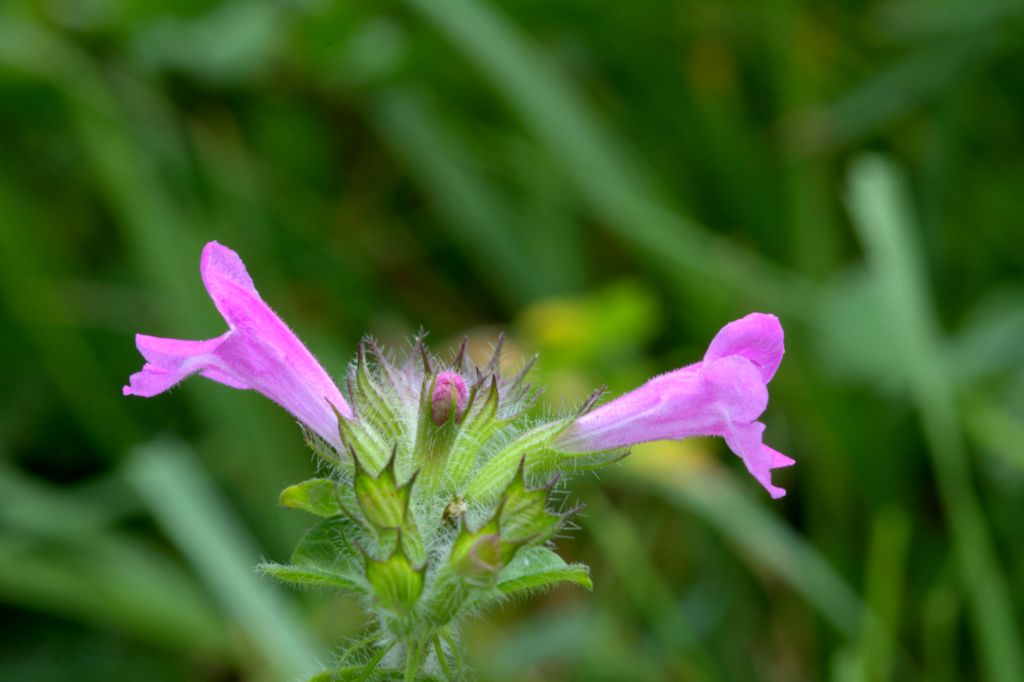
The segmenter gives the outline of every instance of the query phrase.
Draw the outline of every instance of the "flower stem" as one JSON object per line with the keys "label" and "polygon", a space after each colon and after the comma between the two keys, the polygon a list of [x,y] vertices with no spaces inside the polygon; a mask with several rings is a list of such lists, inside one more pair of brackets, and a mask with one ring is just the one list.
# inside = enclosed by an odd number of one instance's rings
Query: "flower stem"
{"label": "flower stem", "polygon": [[460,652],[456,645],[453,637],[452,637],[450,629],[446,628],[440,633],[444,640],[448,645],[453,655],[455,666],[457,672],[461,672],[463,668],[463,664]]}
{"label": "flower stem", "polygon": [[407,649],[406,662],[404,682],[415,682],[423,657],[424,647],[421,642],[412,642]]}
{"label": "flower stem", "polygon": [[395,644],[395,642],[391,642],[380,650],[376,656],[369,662],[355,682],[363,682],[368,679],[382,659],[391,649]]}
{"label": "flower stem", "polygon": [[433,643],[439,664],[445,676],[449,680],[454,680],[451,674],[439,637],[435,634],[433,638]]}

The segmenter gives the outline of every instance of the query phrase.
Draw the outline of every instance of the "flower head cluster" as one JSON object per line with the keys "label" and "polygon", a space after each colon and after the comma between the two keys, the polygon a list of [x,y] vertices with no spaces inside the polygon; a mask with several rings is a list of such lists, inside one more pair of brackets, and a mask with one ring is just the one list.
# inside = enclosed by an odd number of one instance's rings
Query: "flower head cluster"
{"label": "flower head cluster", "polygon": [[604,466],[622,458],[632,443],[704,435],[721,436],[774,498],[785,492],[771,483],[771,470],[794,462],[762,443],[764,425],[758,420],[768,404],[767,386],[783,357],[783,334],[776,317],[756,313],[725,326],[712,342],[702,362],[656,377],[637,389],[593,410],[599,392],[572,414],[538,423],[525,414],[538,395],[525,381],[532,362],[511,379],[499,372],[500,342],[490,362],[480,368],[468,362],[465,340],[447,363],[430,354],[420,338],[402,361],[394,362],[370,339],[363,340],[341,391],[297,337],[262,300],[237,253],[213,241],[205,246],[200,264],[203,282],[230,329],[214,339],[195,341],[137,335],[137,347],[147,362],[123,390],[126,395],[155,396],[194,373],[235,388],[256,390],[290,411],[309,432],[309,442],[330,468],[330,475],[289,486],[281,495],[283,504],[318,515],[321,520],[304,536],[288,564],[263,564],[263,571],[291,584],[331,586],[363,595],[379,626],[380,666],[410,670],[448,667],[458,623],[469,613],[512,594],[567,581],[590,587],[587,567],[567,564],[547,546],[571,513],[551,504],[552,487],[559,474]]}

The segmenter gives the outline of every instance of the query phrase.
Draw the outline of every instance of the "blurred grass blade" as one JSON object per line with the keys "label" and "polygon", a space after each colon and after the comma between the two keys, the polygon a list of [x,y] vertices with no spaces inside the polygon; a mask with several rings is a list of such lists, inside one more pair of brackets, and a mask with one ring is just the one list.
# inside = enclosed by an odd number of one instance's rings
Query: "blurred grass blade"
{"label": "blurred grass blade", "polygon": [[100,532],[139,507],[138,499],[119,477],[109,477],[69,490],[59,490],[20,472],[0,459],[0,498],[4,503],[0,508],[0,522],[40,536],[69,541],[82,538],[87,534]]}
{"label": "blurred grass blade", "polygon": [[623,463],[620,481],[655,491],[669,502],[693,513],[718,530],[745,555],[752,564],[770,569],[796,593],[800,595],[840,632],[852,637],[858,633],[865,616],[865,605],[857,594],[815,549],[798,535],[742,492],[732,480],[713,472],[696,471],[685,465],[682,458],[650,456],[636,452]]}
{"label": "blurred grass blade", "polygon": [[1004,462],[1011,465],[1020,472],[1024,474],[1024,422],[993,401],[981,395],[973,395],[966,398],[963,410],[966,430],[973,441],[990,453],[997,456]]}
{"label": "blurred grass blade", "polygon": [[921,618],[921,635],[923,654],[927,678],[931,682],[959,682],[957,661],[959,652],[961,614],[963,606],[960,593],[956,588],[955,581],[947,563],[940,572],[936,585],[930,589],[923,599]]}
{"label": "blurred grass blade", "polygon": [[816,292],[808,281],[752,253],[716,237],[676,213],[652,190],[650,181],[613,142],[558,70],[499,14],[477,0],[406,0],[463,52],[468,60],[485,74],[548,149],[593,209],[620,238],[642,250],[681,286],[694,286],[683,274],[693,275],[761,301],[767,301],[791,314],[814,319]]}
{"label": "blurred grass blade", "polygon": [[854,679],[863,682],[884,682],[892,678],[894,659],[898,649],[899,620],[902,612],[904,572],[910,536],[910,525],[908,517],[901,509],[889,508],[876,513],[872,527],[871,540],[867,557],[866,595],[872,618],[867,618],[863,625],[857,669]]}
{"label": "blurred grass blade", "polygon": [[[0,24],[0,66],[13,68],[50,82],[65,99],[96,182],[120,218],[122,232],[141,266],[141,273],[170,294],[173,305],[164,312],[175,318],[183,333],[199,334],[213,314],[201,304],[200,287],[193,274],[200,241],[181,218],[180,203],[166,192],[152,158],[140,152],[138,139],[161,139],[159,135],[131,135],[147,123],[138,120],[126,121],[96,63],[73,45],[37,24],[10,20]],[[191,271],[182,266],[187,263],[192,266]]]}
{"label": "blurred grass blade", "polygon": [[375,102],[375,120],[383,136],[407,161],[416,177],[440,202],[439,209],[449,218],[444,222],[479,274],[492,283],[492,290],[513,306],[520,305],[549,291],[538,278],[522,276],[532,270],[520,243],[515,238],[515,225],[508,207],[469,161],[469,150],[465,149],[423,98],[397,89],[380,95]]}
{"label": "blurred grass blade", "polygon": [[879,22],[887,34],[898,40],[916,40],[962,34],[966,31],[998,31],[1000,26],[1018,19],[1024,11],[1024,5],[1018,0],[944,0],[940,6],[930,0],[891,0],[881,6],[879,12]]}
{"label": "blurred grass blade", "polygon": [[1024,292],[1016,288],[1005,291],[997,290],[989,294],[971,311],[958,334],[949,340],[945,351],[947,368],[957,384],[966,385],[988,376],[998,375],[1024,365],[1024,344],[1020,343],[1024,335]]}
{"label": "blurred grass blade", "polygon": [[12,181],[0,175],[0,296],[12,320],[35,347],[37,366],[48,375],[82,430],[94,443],[98,451],[112,458],[135,438],[138,430],[129,418],[115,387],[110,387],[95,353],[77,329],[57,326],[52,321],[67,319],[62,302],[54,295],[53,258],[34,232],[25,226],[41,223],[38,216],[26,212]]}
{"label": "blurred grass blade", "polygon": [[233,658],[232,645],[220,617],[210,609],[187,576],[162,557],[128,544],[96,537],[78,547],[39,547],[33,542],[28,548],[22,539],[0,533],[0,595],[4,602],[69,618],[174,652],[190,655],[215,655],[221,658]]}
{"label": "blurred grass blade", "polygon": [[1006,580],[1001,572],[984,517],[975,493],[952,388],[942,360],[940,334],[920,259],[920,249],[914,241],[910,203],[904,182],[894,166],[883,158],[874,156],[857,158],[850,170],[848,202],[853,220],[865,247],[868,263],[879,285],[896,344],[893,350],[904,361],[938,482],[939,492],[950,528],[963,588],[968,597],[976,645],[986,678],[995,682],[1018,682],[1024,678],[1024,665],[1018,628],[1012,609],[1013,603]]}
{"label": "blurred grass blade", "polygon": [[594,489],[587,499],[587,507],[601,523],[600,528],[590,536],[618,574],[618,584],[649,624],[660,644],[659,650],[666,655],[676,675],[683,679],[717,680],[722,678],[719,664],[709,657],[669,587],[649,557],[651,551],[640,542],[641,535],[626,516],[616,510],[600,490]]}
{"label": "blurred grass blade", "polygon": [[168,442],[153,442],[135,450],[126,474],[165,531],[191,563],[238,626],[248,635],[260,654],[285,678],[313,671],[319,649],[306,629],[272,584],[259,578],[254,569],[261,555],[246,531],[184,445]]}
{"label": "blurred grass blade", "polygon": [[148,545],[105,530],[108,525],[133,507],[136,498],[121,480],[119,489],[104,481],[105,500],[95,500],[93,485],[73,492],[62,492],[4,465],[0,465],[0,522],[4,530],[0,534],[0,596],[4,601],[70,618],[169,650],[231,658],[235,656],[221,618],[213,611],[193,580],[168,558],[152,550]]}
{"label": "blurred grass blade", "polygon": [[[0,67],[7,66],[50,82],[65,100],[86,162],[100,191],[117,217],[116,223],[129,246],[138,275],[160,294],[162,329],[152,330],[177,337],[208,338],[213,330],[222,329],[223,322],[216,318],[198,275],[198,259],[202,242],[191,225],[199,221],[185,208],[192,204],[162,181],[159,150],[145,145],[143,140],[160,140],[164,145],[182,144],[177,132],[166,122],[174,118],[161,110],[160,115],[131,116],[125,103],[144,99],[145,86],[140,82],[126,83],[116,92],[97,64],[88,54],[38,25],[13,20],[0,24]],[[248,445],[250,456],[258,457],[267,476],[253,479],[261,493],[277,492],[277,481],[288,479],[295,470],[290,460],[277,456],[285,444],[274,424],[258,417],[246,401],[234,401],[230,407],[210,393],[187,385],[183,388],[212,426],[230,430],[233,438]],[[149,93],[147,106],[161,101],[154,93]]]}
{"label": "blurred grass blade", "polygon": [[951,84],[964,77],[976,66],[995,55],[1001,46],[998,36],[975,34],[958,35],[938,44],[925,47],[874,74],[822,110],[807,113],[792,129],[815,132],[815,136],[797,142],[805,148],[801,151],[819,154],[856,141],[924,106],[944,92]]}

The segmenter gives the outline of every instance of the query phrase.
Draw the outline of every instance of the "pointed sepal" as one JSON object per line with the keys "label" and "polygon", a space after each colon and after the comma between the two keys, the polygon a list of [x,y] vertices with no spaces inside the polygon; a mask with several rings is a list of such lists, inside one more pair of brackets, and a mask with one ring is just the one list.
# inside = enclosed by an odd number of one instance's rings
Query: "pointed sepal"
{"label": "pointed sepal", "polygon": [[[358,347],[355,367],[350,376],[349,386],[353,407],[358,417],[371,423],[385,442],[398,443],[402,437],[403,426],[397,404],[395,387],[380,382],[371,371],[368,352],[371,347],[376,348],[370,337],[364,337],[360,342]],[[388,368],[381,366],[380,373],[387,379]],[[387,362],[378,359],[378,363]]]}
{"label": "pointed sepal", "polygon": [[409,612],[415,605],[423,591],[426,566],[414,566],[405,553],[400,536],[389,558],[382,561],[367,557],[365,575],[376,597],[377,603],[384,609],[393,613],[402,614]]}
{"label": "pointed sepal", "polygon": [[500,572],[514,551],[504,547],[498,532],[496,521],[492,520],[475,532],[470,532],[464,521],[459,535],[453,545],[449,562],[455,574],[466,584],[482,589],[493,587],[496,583]]}
{"label": "pointed sepal", "polygon": [[459,433],[451,449],[447,466],[447,477],[458,486],[463,486],[472,474],[477,462],[481,446],[497,432],[503,423],[497,417],[499,405],[499,392],[496,378],[492,378],[488,385],[474,387],[471,391],[465,417]]}
{"label": "pointed sepal", "polygon": [[362,464],[359,456],[355,457],[355,474],[353,485],[359,507],[367,521],[378,530],[391,529],[398,529],[403,526],[408,508],[411,490],[416,478],[416,473],[404,485],[398,485],[395,470],[395,452],[393,452],[387,463],[376,476],[371,475]]}
{"label": "pointed sepal", "polygon": [[546,487],[530,488],[525,484],[525,457],[520,463],[515,476],[504,491],[498,508],[497,519],[498,526],[503,542],[515,544],[540,544],[551,538],[562,524],[563,517],[548,510],[547,506],[551,490],[557,479],[553,479]]}
{"label": "pointed sepal", "polygon": [[339,433],[341,441],[350,454],[354,451],[362,461],[362,465],[377,468],[384,466],[393,448],[387,445],[385,440],[367,420],[359,419],[348,420],[342,418],[339,414]]}

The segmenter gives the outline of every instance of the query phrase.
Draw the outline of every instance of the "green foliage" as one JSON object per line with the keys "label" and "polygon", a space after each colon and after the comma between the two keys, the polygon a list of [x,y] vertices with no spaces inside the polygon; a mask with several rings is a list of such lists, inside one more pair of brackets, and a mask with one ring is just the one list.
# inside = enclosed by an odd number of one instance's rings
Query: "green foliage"
{"label": "green foliage", "polygon": [[336,481],[327,479],[312,479],[290,486],[282,491],[279,497],[280,504],[290,508],[303,510],[322,517],[330,517],[339,515],[342,511],[339,502],[339,497],[341,484]]}
{"label": "green foliage", "polygon": [[333,567],[311,564],[288,564],[262,563],[257,566],[259,571],[285,583],[301,587],[307,586],[333,588],[348,591],[355,591],[359,589],[359,584],[352,575],[336,571]]}
{"label": "green foliage", "polygon": [[563,582],[575,583],[589,590],[593,589],[589,568],[579,564],[568,564],[555,553],[545,547],[532,547],[521,552],[500,572],[496,587],[505,594],[514,594],[551,587]]}
{"label": "green foliage", "polygon": [[346,516],[336,516],[321,521],[307,531],[296,547],[291,558],[292,564],[328,567],[336,565],[347,566],[356,562],[358,558],[348,539],[354,534],[354,522]]}
{"label": "green foliage", "polygon": [[[362,572],[359,566],[360,559],[352,548],[347,538],[353,535],[353,522],[346,516],[336,515],[319,522],[305,533],[293,552],[290,564],[262,563],[257,566],[260,571],[283,582],[299,586],[310,586],[334,588],[346,591],[356,591],[362,588],[360,581]],[[298,486],[291,486],[287,491],[312,482],[308,481]]]}
{"label": "green foliage", "polygon": [[519,435],[507,444],[478,470],[466,488],[466,496],[484,503],[497,498],[510,483],[515,475],[517,463],[526,461],[528,467],[533,458],[527,456],[544,451],[549,443],[572,423],[572,418],[564,418],[535,427]]}

